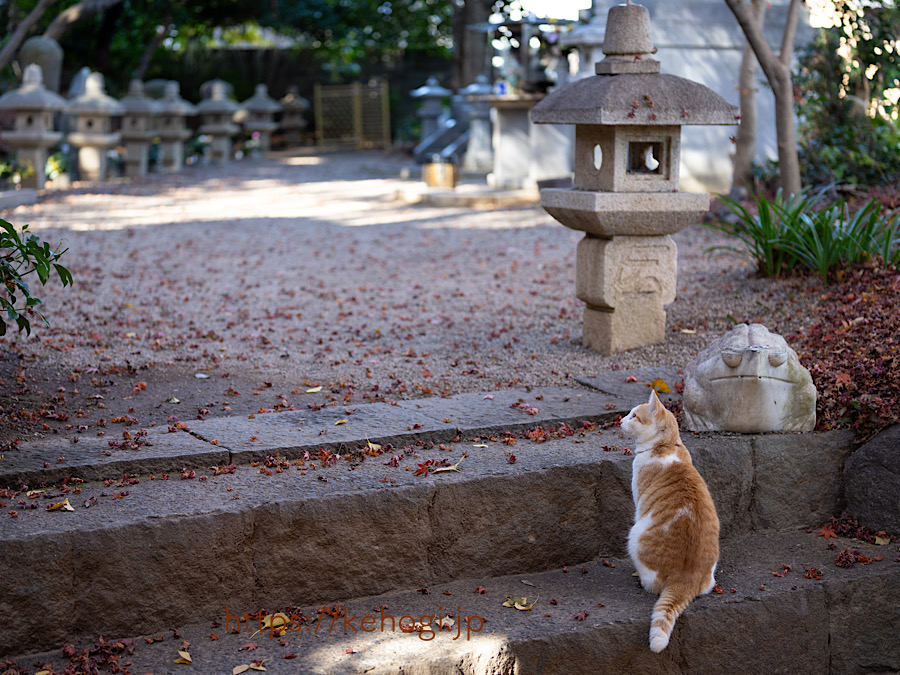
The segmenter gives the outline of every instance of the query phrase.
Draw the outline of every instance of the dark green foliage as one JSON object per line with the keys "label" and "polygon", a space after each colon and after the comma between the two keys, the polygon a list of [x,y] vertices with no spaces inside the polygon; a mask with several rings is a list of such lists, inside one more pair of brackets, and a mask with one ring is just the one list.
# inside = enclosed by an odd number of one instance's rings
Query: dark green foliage
{"label": "dark green foliage", "polygon": [[799,268],[806,268],[816,273],[826,282],[830,281],[834,270],[844,265],[852,265],[880,259],[884,267],[900,265],[900,209],[885,213],[879,200],[870,200],[854,213],[843,200],[822,208],[822,193],[811,196],[804,194],[784,198],[780,190],[773,201],[761,195],[756,198],[755,213],[727,197],[717,197],[736,217],[736,224],[713,223],[709,226],[737,237],[744,246],[717,246],[708,250],[719,250],[745,257],[756,265],[763,276],[778,276]]}
{"label": "dark green foliage", "polygon": [[46,318],[34,308],[42,302],[39,298],[32,295],[28,284],[24,278],[31,273],[36,273],[39,282],[44,286],[55,272],[63,286],[71,285],[73,281],[70,271],[56,262],[68,249],[51,249],[50,244],[28,232],[28,225],[24,225],[20,233],[10,222],[0,219],[0,310],[0,335],[5,335],[9,324],[15,324],[19,330],[30,334],[31,328],[29,316],[35,315],[48,325]]}
{"label": "dark green foliage", "polygon": [[842,16],[842,25],[820,32],[815,41],[799,54],[799,68],[794,77],[797,99],[799,152],[804,184],[815,185],[838,183],[861,185],[877,185],[900,180],[900,133],[891,117],[895,108],[884,95],[885,90],[900,86],[900,64],[896,48],[889,47],[900,29],[900,10],[891,2],[874,2],[863,8],[848,0],[837,0],[836,7]]}

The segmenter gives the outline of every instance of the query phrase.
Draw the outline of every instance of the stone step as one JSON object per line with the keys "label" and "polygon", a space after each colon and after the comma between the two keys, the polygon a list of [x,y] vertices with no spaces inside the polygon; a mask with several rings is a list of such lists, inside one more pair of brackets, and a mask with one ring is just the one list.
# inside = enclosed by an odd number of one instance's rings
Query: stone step
{"label": "stone step", "polygon": [[[144,632],[195,621],[225,607],[259,607],[288,599],[298,605],[391,592],[411,586],[445,584],[462,577],[535,573],[602,556],[625,556],[625,538],[632,521],[631,458],[620,430],[586,430],[544,442],[496,436],[491,440],[391,448],[376,458],[347,452],[340,461],[324,450],[305,458],[208,469],[203,473],[144,476],[115,482],[89,483],[0,499],[18,515],[0,519],[0,552],[6,584],[0,585],[0,615],[17,617],[0,625],[0,653],[44,648],[79,637]],[[852,433],[840,432],[755,436],[689,435],[684,438],[716,501],[724,540],[755,532],[818,524],[839,512],[842,502],[840,468],[851,449]],[[415,473],[426,461],[444,458],[464,472]],[[72,510],[46,509],[67,499]]]}
{"label": "stone step", "polygon": [[[163,622],[144,632],[126,631],[115,634],[133,636],[112,649],[133,673],[228,673],[261,659],[267,673],[351,673],[421,675],[456,673],[467,675],[568,675],[586,673],[661,674],[782,673],[820,675],[824,673],[897,672],[900,667],[900,605],[896,601],[900,580],[896,546],[872,546],[853,540],[826,540],[804,532],[757,534],[723,544],[717,574],[720,591],[694,600],[676,623],[669,647],[658,655],[648,649],[649,622],[655,597],[641,590],[629,559],[596,558],[539,573],[464,578],[427,584],[427,589],[414,581],[398,592],[360,598],[337,594],[324,603],[298,603],[296,595],[284,594],[265,605],[236,602],[209,608],[202,621],[179,627]],[[260,619],[246,614],[262,610],[263,615],[286,610],[293,619],[283,637],[259,628]],[[60,673],[68,663],[57,648],[53,653],[16,658],[21,665],[48,662]],[[856,563],[850,568],[836,567],[835,556],[847,547],[859,549],[869,564]],[[523,611],[502,606],[507,597],[524,597],[532,609]],[[175,664],[185,640],[193,665]],[[450,615],[453,624],[438,632],[436,623]],[[418,621],[422,631],[403,632],[398,625],[411,626]],[[293,574],[316,576],[316,567],[310,566]],[[324,606],[335,614],[316,613]]]}
{"label": "stone step", "polygon": [[[0,487],[38,487],[60,482],[69,475],[89,481],[119,478],[124,474],[179,472],[184,467],[200,470],[215,464],[248,463],[276,453],[291,459],[322,448],[338,453],[370,442],[398,446],[419,441],[445,443],[460,434],[480,435],[543,425],[585,420],[603,422],[625,414],[650,391],[643,382],[630,382],[611,393],[574,388],[506,389],[487,394],[471,393],[448,397],[346,406],[332,406],[317,410],[265,413],[248,417],[233,417],[184,421],[184,428],[154,428],[141,435],[136,427],[111,427],[104,437],[78,435],[76,444],[66,437],[28,443],[8,452],[0,463]],[[644,372],[620,371],[615,380]]]}

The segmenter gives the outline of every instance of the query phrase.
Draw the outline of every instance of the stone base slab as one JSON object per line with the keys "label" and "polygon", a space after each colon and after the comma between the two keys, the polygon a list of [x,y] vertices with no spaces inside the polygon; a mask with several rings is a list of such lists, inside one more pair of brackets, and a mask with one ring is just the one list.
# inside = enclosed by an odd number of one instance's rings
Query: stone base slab
{"label": "stone base slab", "polygon": [[635,294],[624,297],[618,309],[603,309],[588,307],[584,308],[583,325],[583,346],[608,356],[618,352],[664,341],[665,333],[666,313],[654,294]]}

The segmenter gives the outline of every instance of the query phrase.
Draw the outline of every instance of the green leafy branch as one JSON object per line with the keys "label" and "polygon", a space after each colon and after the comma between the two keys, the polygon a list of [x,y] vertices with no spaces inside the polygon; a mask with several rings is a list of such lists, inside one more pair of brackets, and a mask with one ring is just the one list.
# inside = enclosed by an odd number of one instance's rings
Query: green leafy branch
{"label": "green leafy branch", "polygon": [[19,231],[7,221],[0,219],[0,336],[6,335],[8,325],[15,324],[20,332],[31,333],[30,316],[36,316],[49,326],[47,319],[34,308],[43,302],[32,294],[25,277],[35,272],[41,285],[46,285],[54,271],[64,287],[72,285],[73,279],[68,269],[56,262],[69,249],[62,249],[61,244],[54,249],[35,234],[29,233],[27,224]]}

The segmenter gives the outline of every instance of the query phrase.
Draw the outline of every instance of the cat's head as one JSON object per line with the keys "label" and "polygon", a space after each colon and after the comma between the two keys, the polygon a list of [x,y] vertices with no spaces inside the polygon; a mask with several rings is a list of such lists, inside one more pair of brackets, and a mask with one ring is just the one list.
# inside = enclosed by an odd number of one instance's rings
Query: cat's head
{"label": "cat's head", "polygon": [[661,443],[668,444],[675,444],[678,440],[678,432],[677,421],[672,413],[667,410],[659,399],[655,390],[651,389],[650,396],[648,402],[636,406],[621,422],[621,428],[637,442],[636,452],[640,452],[653,447]]}

